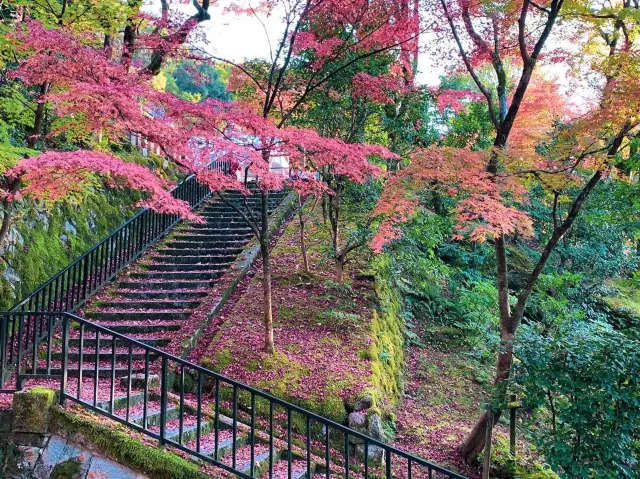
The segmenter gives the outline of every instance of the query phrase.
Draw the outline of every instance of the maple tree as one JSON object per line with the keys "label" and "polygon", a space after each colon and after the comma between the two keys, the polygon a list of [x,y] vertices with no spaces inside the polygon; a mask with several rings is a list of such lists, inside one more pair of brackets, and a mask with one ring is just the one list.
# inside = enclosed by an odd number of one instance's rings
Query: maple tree
{"label": "maple tree", "polygon": [[[242,168],[249,169],[257,178],[263,209],[256,215],[250,208],[237,208],[260,242],[265,270],[265,349],[274,350],[272,322],[270,285],[268,191],[282,189],[287,182],[303,192],[323,188],[312,176],[303,173],[313,171],[312,167],[333,168],[355,181],[364,181],[373,170],[368,160],[373,155],[387,158],[391,155],[385,148],[365,145],[350,145],[339,139],[321,137],[313,130],[283,126],[256,112],[251,106],[214,99],[193,103],[152,88],[153,73],[146,68],[134,69],[126,62],[116,62],[111,55],[96,53],[96,48],[85,44],[66,29],[49,29],[36,22],[26,22],[24,31],[19,31],[16,38],[22,43],[20,49],[28,54],[12,74],[13,78],[30,85],[46,82],[57,86],[45,98],[53,104],[58,115],[74,118],[90,131],[100,131],[114,142],[135,133],[158,145],[165,155],[186,171],[196,174],[198,179],[226,201],[223,190],[238,189],[250,195],[246,186],[238,182],[236,172]],[[300,173],[292,181],[270,170],[268,160],[273,157],[285,157],[291,168]],[[206,166],[213,157],[231,164],[230,170],[225,172],[209,170]]]}
{"label": "maple tree", "polygon": [[[461,98],[476,102],[480,95],[484,98],[489,119],[494,129],[493,144],[489,150],[480,152],[454,148],[434,148],[414,154],[411,165],[390,182],[377,212],[388,217],[372,246],[380,250],[384,243],[400,234],[397,224],[407,220],[419,202],[413,193],[424,187],[435,187],[446,194],[457,197],[458,237],[494,243],[502,349],[498,355],[494,385],[504,393],[513,360],[513,342],[534,286],[556,246],[573,224],[586,199],[601,180],[615,173],[615,167],[627,157],[630,142],[638,133],[637,64],[634,44],[638,23],[630,12],[638,7],[626,1],[612,11],[585,5],[567,7],[566,14],[584,26],[584,17],[597,24],[588,39],[589,51],[596,51],[591,70],[602,77],[599,103],[588,113],[570,118],[557,102],[557,88],[536,79],[535,70],[564,5],[563,0],[554,0],[540,4],[527,1],[486,5],[442,0],[433,5],[443,16],[443,24],[437,29],[454,42],[460,62],[473,81],[474,89],[467,92],[442,92],[441,107],[464,108]],[[553,200],[553,230],[542,246],[540,255],[513,304],[510,299],[506,246],[509,237],[531,235],[532,221],[517,205],[526,201],[526,182],[540,182]],[[483,448],[489,415],[485,412],[460,447],[466,461],[472,461]],[[559,198],[577,185],[580,191],[571,199],[564,218],[557,215]],[[489,65],[494,76],[488,81],[477,74],[480,65]],[[518,66],[512,89],[507,74],[507,64]],[[566,120],[566,127],[554,130],[554,120]],[[543,154],[537,147],[545,144]]]}
{"label": "maple tree", "polygon": [[[332,79],[354,65],[380,54],[395,53],[405,79],[412,78],[417,51],[417,43],[420,25],[417,7],[404,0],[396,2],[355,2],[302,0],[291,2],[268,0],[255,5],[245,2],[234,3],[230,10],[236,14],[261,15],[282,14],[282,29],[270,52],[271,60],[256,60],[237,63],[230,60],[208,55],[212,59],[234,66],[229,86],[241,102],[264,119],[273,121],[276,130],[283,130],[314,92],[318,91]],[[297,151],[289,151],[287,155],[294,170],[308,171],[309,158],[314,158],[313,170],[336,168],[355,181],[362,181],[373,172],[366,158],[375,152],[392,159],[384,149],[368,149],[360,145],[351,145],[348,149],[345,142],[336,139],[319,137],[318,133],[288,128],[300,140]],[[271,280],[268,235],[268,191],[281,186],[281,180],[273,177],[268,168],[271,159],[282,154],[281,131],[271,131],[256,148],[261,152],[262,163],[257,157],[250,165],[258,174],[262,206],[260,214],[261,224],[246,211],[242,212],[261,244],[263,267],[265,342],[267,351],[273,351],[272,327]],[[383,75],[360,77],[361,89],[374,83],[380,92],[398,80]],[[327,189],[302,176],[292,184],[305,190],[322,191]],[[288,145],[295,145],[294,137],[289,136]]]}

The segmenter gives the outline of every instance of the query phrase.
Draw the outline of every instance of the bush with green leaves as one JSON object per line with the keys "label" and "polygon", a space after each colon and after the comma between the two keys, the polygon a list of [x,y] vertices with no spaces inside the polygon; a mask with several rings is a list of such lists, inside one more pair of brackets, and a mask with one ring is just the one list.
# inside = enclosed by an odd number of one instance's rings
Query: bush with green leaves
{"label": "bush with green leaves", "polygon": [[511,386],[521,396],[523,408],[535,411],[528,419],[535,426],[528,438],[540,451],[555,471],[565,478],[607,478],[638,477],[640,453],[638,446],[640,439],[640,345],[604,323],[577,322],[567,326],[561,335],[550,337],[541,334],[532,327],[523,327],[516,346],[517,359]]}

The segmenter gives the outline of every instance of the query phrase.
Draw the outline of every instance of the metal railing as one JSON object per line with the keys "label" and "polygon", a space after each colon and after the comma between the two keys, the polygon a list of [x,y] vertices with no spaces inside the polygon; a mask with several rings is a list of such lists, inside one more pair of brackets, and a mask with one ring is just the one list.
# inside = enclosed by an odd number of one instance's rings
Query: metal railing
{"label": "metal railing", "polygon": [[[160,214],[148,209],[143,209],[101,241],[77,258],[67,266],[38,287],[13,307],[10,311],[73,311],[79,307],[103,285],[112,279],[126,266],[145,252],[147,248],[163,236],[180,221],[180,217],[176,215]],[[190,175],[170,191],[174,197],[188,202],[192,208],[196,208],[211,195],[210,189],[205,185],[198,183],[194,175]],[[212,169],[216,169],[230,174],[230,166],[229,162],[215,161],[208,166]]]}
{"label": "metal railing", "polygon": [[13,373],[17,389],[26,381],[45,378],[59,380],[61,405],[71,401],[173,447],[243,478],[262,477],[313,477],[317,474],[325,477],[392,478],[465,478],[458,474],[257,389],[248,386],[136,340],[97,325],[70,313],[35,312],[0,312],[0,366],[4,375],[6,364],[16,364]]}

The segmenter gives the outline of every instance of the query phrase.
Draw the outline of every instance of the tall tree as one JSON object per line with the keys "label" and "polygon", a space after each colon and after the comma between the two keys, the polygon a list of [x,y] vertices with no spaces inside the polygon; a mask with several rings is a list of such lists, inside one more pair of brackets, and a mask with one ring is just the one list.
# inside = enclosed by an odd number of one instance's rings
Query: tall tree
{"label": "tall tree", "polygon": [[[273,121],[277,129],[285,128],[300,107],[308,101],[311,94],[324,86],[334,77],[354,65],[377,55],[395,52],[400,62],[405,64],[415,58],[420,24],[417,12],[404,0],[389,2],[379,0],[346,2],[338,0],[264,0],[255,5],[250,2],[235,2],[231,10],[236,13],[252,15],[261,21],[261,15],[282,14],[282,30],[274,42],[267,38],[270,48],[270,59],[237,63],[227,59],[211,56],[213,60],[222,61],[235,67],[235,77],[230,80],[236,91],[241,90],[256,114]],[[261,223],[253,220],[249,214],[244,213],[260,243],[263,263],[263,285],[264,319],[266,334],[265,349],[273,352],[272,330],[271,269],[269,251],[267,211],[270,185],[263,173],[260,191],[262,198]],[[262,166],[252,161],[250,167],[266,173],[279,134],[277,133],[259,147],[262,154]],[[367,167],[359,163],[357,150],[350,154],[346,150],[341,163],[331,159],[330,163],[339,164],[352,159],[348,168],[359,176],[358,170]],[[305,77],[291,75],[294,65],[300,71],[306,71]],[[407,76],[413,71],[413,65],[404,65]],[[320,158],[318,148],[312,148],[316,159]]]}
{"label": "tall tree", "polygon": [[[380,205],[379,212],[387,214],[393,219],[382,228],[376,247],[380,247],[384,236],[398,235],[392,223],[404,220],[415,205],[415,200],[402,197],[400,184],[409,179],[449,187],[448,193],[462,194],[457,210],[461,234],[470,234],[473,239],[492,241],[495,254],[502,348],[498,355],[494,385],[504,394],[513,361],[513,342],[532,291],[551,254],[572,225],[586,199],[600,180],[612,172],[638,128],[638,106],[633,92],[639,83],[636,70],[637,58],[631,54],[638,22],[628,9],[638,9],[626,1],[612,12],[601,12],[582,6],[566,10],[567,16],[576,13],[574,20],[584,26],[584,17],[604,20],[606,24],[592,31],[600,32],[600,57],[591,72],[602,76],[601,102],[589,114],[574,120],[568,128],[557,132],[543,158],[534,147],[551,127],[548,120],[544,129],[527,127],[527,121],[538,122],[546,118],[535,114],[540,108],[538,95],[526,102],[525,97],[531,86],[536,66],[564,7],[564,0],[553,0],[539,4],[527,0],[488,5],[440,0],[434,7],[443,16],[440,31],[447,31],[457,50],[458,57],[486,102],[488,115],[495,132],[492,147],[486,154],[459,150],[431,150],[414,158],[414,164],[395,181],[391,182],[389,197]],[[542,246],[539,258],[512,304],[510,300],[506,245],[508,238],[530,232],[531,220],[517,206],[525,191],[518,180],[526,177],[563,193],[567,185],[579,181],[582,185],[564,217],[555,217],[553,232]],[[462,445],[460,450],[467,461],[472,461],[483,448],[489,414],[484,412]],[[478,65],[489,64],[493,71],[492,83],[485,82],[478,73]],[[508,62],[519,67],[513,89],[509,88],[506,66]],[[391,196],[396,200],[396,208],[391,210]]]}

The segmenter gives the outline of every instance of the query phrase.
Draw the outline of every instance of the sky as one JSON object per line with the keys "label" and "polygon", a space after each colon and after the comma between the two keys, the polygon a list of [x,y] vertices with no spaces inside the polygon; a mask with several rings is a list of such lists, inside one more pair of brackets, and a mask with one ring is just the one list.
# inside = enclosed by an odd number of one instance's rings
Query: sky
{"label": "sky", "polygon": [[[224,12],[233,0],[218,0],[209,7],[211,19],[201,24],[199,28],[206,38],[206,42],[199,46],[214,55],[234,62],[241,62],[246,59],[261,58],[270,58],[270,49],[269,38],[274,45],[281,32],[281,13],[275,12],[269,17],[262,15],[260,19],[250,16]],[[441,57],[434,55],[427,46],[437,40],[434,33],[426,32],[420,38],[421,52],[419,56],[416,80],[419,85],[438,86],[441,75],[446,73],[446,66]],[[577,105],[585,105],[585,99],[577,96],[575,86],[571,85],[565,66],[558,64],[540,66],[546,77],[554,78],[562,93]],[[174,0],[171,5],[172,11],[178,11],[185,15],[192,15],[195,11],[189,0]],[[146,6],[149,11],[159,13],[159,0],[147,0]],[[584,91],[591,91],[587,85]],[[566,45],[567,49],[571,50],[571,45]]]}
{"label": "sky", "polygon": [[[235,62],[253,58],[269,58],[269,37],[275,45],[281,30],[281,18],[277,13],[269,17],[261,16],[259,20],[253,17],[224,12],[225,7],[229,5],[229,0],[221,0],[210,7],[211,19],[200,26],[201,31],[206,34],[207,44],[201,46],[209,52],[218,56]],[[430,85],[438,85],[440,75],[444,73],[444,67],[436,65],[433,58],[426,53],[422,53],[418,61],[419,71],[416,79],[419,84]],[[186,14],[192,14],[194,8],[190,5],[172,5],[172,9],[178,8]],[[430,34],[423,34],[420,39],[423,44],[430,41]]]}

